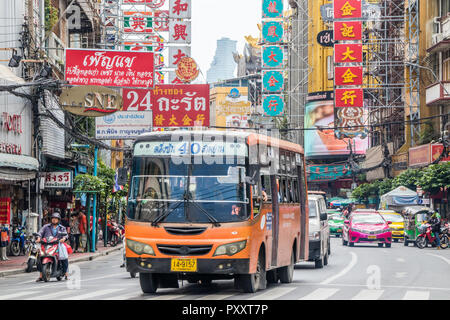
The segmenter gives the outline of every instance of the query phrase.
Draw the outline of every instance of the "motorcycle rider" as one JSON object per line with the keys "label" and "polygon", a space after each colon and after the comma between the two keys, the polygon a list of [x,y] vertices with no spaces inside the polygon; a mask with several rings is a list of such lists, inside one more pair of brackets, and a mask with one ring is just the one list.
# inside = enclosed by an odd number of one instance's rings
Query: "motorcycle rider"
{"label": "motorcycle rider", "polygon": [[[57,208],[51,216],[51,223],[44,225],[39,232],[39,236],[37,237],[36,242],[39,243],[42,238],[57,237],[60,243],[65,242],[68,238],[68,236],[66,228],[60,224],[61,220],[61,216]],[[67,281],[68,278],[68,273],[67,273],[69,265],[68,259],[63,260],[59,260],[62,264],[63,268],[63,272]],[[42,266],[39,261],[37,267],[40,273],[39,278],[35,281],[38,282],[43,281],[42,276]]]}
{"label": "motorcycle rider", "polygon": [[440,215],[436,210],[431,217],[430,222],[430,223],[432,227],[432,231],[434,234],[436,238],[437,246],[437,250],[439,250],[441,245],[439,236],[440,232],[440,227],[441,219]]}

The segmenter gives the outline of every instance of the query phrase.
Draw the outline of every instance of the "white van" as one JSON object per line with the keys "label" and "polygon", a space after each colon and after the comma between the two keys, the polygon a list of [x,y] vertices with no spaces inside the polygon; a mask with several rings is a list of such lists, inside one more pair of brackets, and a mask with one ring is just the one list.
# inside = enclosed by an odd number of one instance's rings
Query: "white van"
{"label": "white van", "polygon": [[307,260],[315,263],[315,268],[322,268],[323,266],[328,264],[328,258],[331,253],[330,244],[330,233],[327,218],[327,214],[325,200],[322,195],[308,194],[309,212],[309,259]]}

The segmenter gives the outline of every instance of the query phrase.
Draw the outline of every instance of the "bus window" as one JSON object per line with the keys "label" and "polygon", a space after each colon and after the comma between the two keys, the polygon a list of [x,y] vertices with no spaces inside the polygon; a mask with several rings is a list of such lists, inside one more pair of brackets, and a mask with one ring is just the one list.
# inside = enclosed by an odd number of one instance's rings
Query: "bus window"
{"label": "bus window", "polygon": [[262,191],[265,192],[266,197],[267,195],[267,200],[264,202],[271,202],[272,196],[272,191],[270,181],[270,176],[268,175],[263,175],[262,177],[261,175]]}
{"label": "bus window", "polygon": [[281,174],[285,174],[286,167],[285,156],[284,152],[280,152],[280,172]]}

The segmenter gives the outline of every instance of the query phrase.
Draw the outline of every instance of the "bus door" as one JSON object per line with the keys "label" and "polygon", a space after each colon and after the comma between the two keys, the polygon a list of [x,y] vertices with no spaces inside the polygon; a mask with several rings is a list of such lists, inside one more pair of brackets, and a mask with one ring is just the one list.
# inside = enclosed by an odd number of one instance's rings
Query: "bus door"
{"label": "bus door", "polygon": [[305,177],[304,164],[304,158],[300,154],[296,154],[296,159],[298,179],[299,183],[298,194],[300,201],[300,237],[301,235],[300,243],[299,258],[302,260],[308,260],[308,253],[306,249],[309,244],[308,234],[307,225],[308,227],[307,204],[307,186]]}
{"label": "bus door", "polygon": [[278,253],[279,231],[279,187],[276,175],[270,175],[270,180],[272,200],[272,241],[271,266],[278,266]]}

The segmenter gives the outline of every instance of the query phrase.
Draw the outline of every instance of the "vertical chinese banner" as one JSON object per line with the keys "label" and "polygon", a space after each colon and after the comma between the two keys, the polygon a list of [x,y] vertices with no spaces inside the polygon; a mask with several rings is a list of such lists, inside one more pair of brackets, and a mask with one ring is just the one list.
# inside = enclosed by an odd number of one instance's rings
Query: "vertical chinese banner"
{"label": "vertical chinese banner", "polygon": [[285,82],[284,77],[283,70],[285,66],[285,53],[283,47],[283,43],[285,34],[283,16],[284,5],[282,0],[262,0],[262,40],[263,44],[262,51],[262,90],[263,94],[262,101],[262,108],[265,116],[274,117],[283,115],[285,107],[283,96]]}
{"label": "vertical chinese banner", "polygon": [[11,204],[11,198],[0,198],[0,224],[10,224],[10,220]]}
{"label": "vertical chinese banner", "polygon": [[335,65],[334,72],[335,94],[335,126],[338,127],[335,131],[337,139],[348,138],[353,138],[359,135],[364,136],[364,102],[363,77],[364,73],[363,68],[362,29],[362,0],[333,0],[334,24],[334,38],[335,44],[334,61]]}

